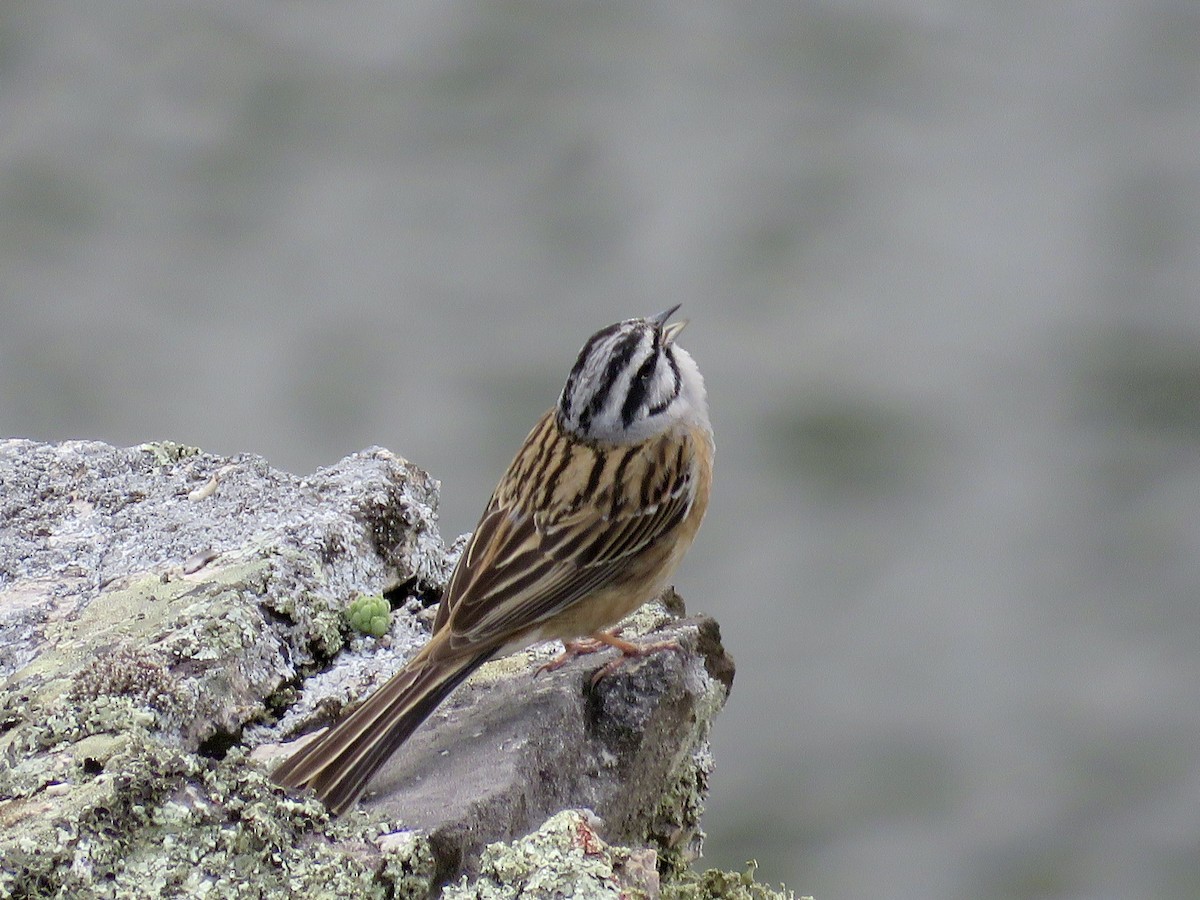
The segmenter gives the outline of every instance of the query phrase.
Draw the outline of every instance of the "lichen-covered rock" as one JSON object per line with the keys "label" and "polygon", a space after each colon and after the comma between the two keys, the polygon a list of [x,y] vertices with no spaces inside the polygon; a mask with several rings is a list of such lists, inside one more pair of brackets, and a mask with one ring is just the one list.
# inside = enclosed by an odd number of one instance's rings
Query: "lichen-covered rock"
{"label": "lichen-covered rock", "polygon": [[598,834],[604,824],[588,810],[567,810],[556,814],[534,832],[509,844],[492,843],[483,850],[478,877],[471,881],[465,875],[458,883],[447,886],[443,894],[444,900],[507,900],[569,897],[618,899],[633,894],[652,898],[659,896],[660,886],[654,851],[649,849],[634,850],[609,845]]}
{"label": "lichen-covered rock", "polygon": [[[440,589],[447,574],[435,516],[437,485],[428,475],[383,449],[365,451],[304,479],[273,470],[258,456],[224,458],[165,443],[120,450],[94,441],[47,445],[11,440],[0,442],[0,869],[0,897],[198,896],[214,884],[245,878],[252,859],[256,890],[338,880],[330,866],[362,885],[373,883],[385,853],[365,862],[313,837],[327,820],[317,803],[285,801],[243,754],[224,755],[250,723],[273,716],[273,706],[302,669],[334,653],[344,643],[344,607],[351,598],[402,586],[415,595]],[[402,657],[420,642],[419,628],[398,629],[394,651]]]}
{"label": "lichen-covered rock", "polygon": [[732,662],[721,646],[716,623],[704,617],[682,618],[682,601],[670,590],[661,601],[648,604],[625,621],[625,636],[634,639],[646,634],[678,643],[679,649],[632,660],[594,686],[591,675],[613,657],[613,652],[577,658],[552,674],[537,674],[538,667],[553,655],[553,645],[538,647],[485,665],[448,700],[381,771],[360,804],[389,818],[398,818],[430,835],[441,879],[475,873],[484,843],[509,841],[535,830],[545,820],[563,808],[588,807],[604,821],[604,838],[629,846],[654,848],[663,872],[681,871],[699,855],[703,836],[700,820],[712,765],[707,738],[714,718],[726,699],[733,674]]}
{"label": "lichen-covered rock", "polygon": [[[711,766],[706,735],[732,681],[733,668],[711,619],[683,617],[682,603],[670,593],[626,622],[627,637],[649,633],[676,641],[680,649],[633,661],[593,687],[590,675],[612,655],[579,658],[551,674],[533,674],[552,651],[541,647],[488,664],[475,674],[380,773],[360,808],[336,820],[313,798],[288,796],[266,774],[283,741],[326,722],[394,672],[427,638],[431,608],[463,543],[444,548],[436,526],[437,482],[385,449],[367,450],[304,479],[277,471],[253,455],[224,458],[168,443],[121,449],[87,441],[50,445],[9,439],[0,445],[0,894],[19,898],[248,897],[423,897],[450,880],[499,877],[507,864],[487,843],[519,841],[551,819],[545,839],[583,840],[585,855],[603,844],[616,866],[601,881],[651,895],[661,875],[664,893],[700,849],[700,812]],[[382,639],[353,632],[345,608],[358,597],[390,600],[390,622],[378,600],[367,618]],[[555,812],[588,806],[600,816],[586,841],[581,819],[554,820]]]}
{"label": "lichen-covered rock", "polygon": [[556,900],[565,896],[582,900],[622,900],[633,897],[674,900],[794,900],[794,895],[785,889],[774,890],[755,881],[753,862],[743,874],[710,870],[700,874],[680,873],[668,880],[661,879],[655,850],[612,845],[600,837],[606,825],[589,809],[559,811],[531,834],[508,843],[489,844],[484,850],[476,878],[463,877],[444,889],[443,900]]}

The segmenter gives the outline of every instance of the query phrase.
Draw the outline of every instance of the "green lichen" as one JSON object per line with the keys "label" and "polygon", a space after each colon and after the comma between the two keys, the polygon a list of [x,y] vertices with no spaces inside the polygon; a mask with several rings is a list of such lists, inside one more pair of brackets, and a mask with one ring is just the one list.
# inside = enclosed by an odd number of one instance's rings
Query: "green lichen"
{"label": "green lichen", "polygon": [[477,879],[463,878],[444,889],[443,900],[506,900],[572,897],[579,898],[631,898],[660,896],[666,900],[794,900],[794,894],[781,887],[775,890],[755,881],[756,862],[749,863],[745,872],[733,873],[712,869],[700,874],[682,870],[661,883],[654,850],[611,846],[598,837],[596,829],[600,824],[588,810],[568,810],[552,816],[536,832],[512,842],[491,844],[483,851]]}
{"label": "green lichen", "polygon": [[509,844],[497,843],[488,845],[481,857],[478,878],[470,882],[465,876],[457,884],[447,886],[443,893],[444,900],[515,900],[519,898],[615,898],[650,894],[657,885],[657,874],[652,866],[629,866],[630,860],[640,861],[640,857],[628,849],[608,845],[596,835],[594,815],[582,810],[568,810],[556,814],[534,833]]}
{"label": "green lichen", "polygon": [[[42,651],[0,689],[0,705],[7,695],[16,694],[29,709],[52,708],[64,697],[75,707],[103,696],[132,698],[156,717],[158,730],[177,737],[189,749],[219,734],[234,734],[247,722],[264,713],[265,701],[295,671],[281,650],[281,637],[265,621],[265,595],[280,589],[272,584],[283,561],[277,555],[252,552],[223,554],[220,564],[205,567],[203,580],[179,576],[147,575],[114,581],[75,617],[50,620],[44,628]],[[311,605],[295,626],[304,646],[340,644],[340,612],[328,603]],[[29,718],[40,721],[43,716],[35,711]]]}
{"label": "green lichen", "polygon": [[648,838],[658,852],[660,871],[672,875],[682,874],[700,854],[705,835],[700,826],[712,763],[706,738],[676,765],[671,782],[660,797],[654,812]]}
{"label": "green lichen", "polygon": [[391,886],[396,900],[414,900],[428,896],[436,878],[436,862],[428,837],[417,831],[399,831],[379,836],[375,842],[383,854],[383,864],[380,875],[383,881]]}
{"label": "green lichen", "polygon": [[683,874],[700,855],[705,836],[701,824],[713,763],[708,738],[711,725],[724,703],[727,692],[725,685],[705,673],[694,689],[695,707],[690,717],[692,732],[678,741],[678,750],[672,762],[669,780],[658,800],[646,838],[659,853],[659,870],[671,876]]}
{"label": "green lichen", "polygon": [[150,575],[112,584],[77,616],[47,622],[44,650],[0,688],[0,896],[25,900],[172,897],[416,897],[429,893],[433,876],[432,854],[424,837],[387,847],[375,843],[395,828],[356,812],[333,822],[320,802],[289,798],[239,749],[216,761],[197,752],[205,739],[224,728],[232,732],[258,712],[260,700],[288,674],[271,631],[265,628],[257,595],[273,577],[273,556],[223,557],[224,565],[205,567],[205,580]]}
{"label": "green lichen", "polygon": [[[82,670],[98,659],[132,647],[152,652],[167,665],[198,653],[210,659],[223,652],[232,652],[261,637],[262,620],[242,598],[263,590],[271,562],[261,558],[239,559],[230,557],[223,566],[208,568],[204,583],[152,574],[107,586],[99,599],[88,604],[77,617],[47,623],[44,634],[45,646],[34,660],[13,675],[10,683],[36,692],[46,702],[71,689]],[[215,638],[234,638],[232,647],[226,645],[228,641]]]}
{"label": "green lichen", "polygon": [[381,637],[389,632],[391,621],[391,609],[387,600],[379,595],[362,595],[352,601],[347,610],[347,617],[350,624],[357,631],[377,637]]}
{"label": "green lichen", "polygon": [[307,642],[313,653],[322,658],[331,658],[344,646],[345,640],[343,633],[344,619],[344,608],[331,602],[315,592],[301,588],[294,592],[275,590],[264,593],[259,599],[262,606],[270,611],[293,621],[306,637]]}
{"label": "green lichen", "polygon": [[48,705],[12,689],[4,694],[0,714],[10,726],[0,737],[0,896],[22,900],[175,897],[269,898],[276,897],[419,897],[430,891],[435,871],[427,839],[419,835],[385,844],[382,838],[396,829],[357,811],[334,821],[318,800],[288,798],[240,748],[217,761],[179,747],[176,738],[163,733],[153,703],[160,698],[156,658],[133,653],[134,671],[95,665],[82,668],[78,685]]}
{"label": "green lichen", "polygon": [[[711,869],[701,873],[684,872],[662,887],[661,900],[795,900],[795,894],[781,886],[776,890],[755,881],[757,862],[750,861],[745,872],[737,873]],[[809,897],[800,900],[813,900]]]}
{"label": "green lichen", "polygon": [[103,762],[74,771],[69,791],[56,792],[52,814],[42,796],[0,806],[6,826],[0,841],[0,896],[34,900],[69,897],[81,900],[116,898],[219,897],[223,898],[348,897],[365,900],[424,896],[432,887],[432,854],[423,836],[387,842],[396,829],[357,812],[334,821],[318,800],[287,798],[243,751],[234,751],[218,763],[167,746],[156,738],[136,729],[102,753]]}

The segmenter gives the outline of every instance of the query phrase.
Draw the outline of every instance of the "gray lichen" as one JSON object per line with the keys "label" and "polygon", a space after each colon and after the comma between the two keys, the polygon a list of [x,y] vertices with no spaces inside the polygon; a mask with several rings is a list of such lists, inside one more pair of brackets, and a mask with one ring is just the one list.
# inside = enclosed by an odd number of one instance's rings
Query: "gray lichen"
{"label": "gray lichen", "polygon": [[333,822],[319,801],[284,799],[262,770],[250,763],[243,751],[235,751],[218,764],[166,746],[138,730],[115,742],[95,765],[104,769],[90,778],[80,775],[51,818],[18,814],[0,839],[0,894],[17,898],[86,898],[213,897],[232,898],[350,896],[368,898],[393,897],[403,881],[413,897],[429,889],[428,850],[418,842],[391,846],[380,841],[393,828],[357,814]]}
{"label": "gray lichen", "polygon": [[[738,873],[712,869],[699,873],[685,872],[663,886],[662,900],[795,900],[794,893],[781,886],[775,890],[755,880],[756,862],[751,861],[744,872]],[[799,900],[814,900],[811,896]]]}
{"label": "gray lichen", "polygon": [[658,874],[651,851],[609,846],[597,833],[601,823],[588,810],[566,810],[553,816],[534,833],[507,844],[495,842],[484,850],[478,878],[469,881],[466,877],[443,891],[444,900],[515,900],[519,898],[619,898],[634,895],[653,896],[658,893]]}
{"label": "gray lichen", "polygon": [[598,835],[604,824],[588,810],[566,810],[556,814],[530,835],[508,843],[490,844],[483,853],[478,878],[463,878],[443,890],[443,900],[549,900],[570,896],[582,900],[627,900],[631,898],[664,898],[674,900],[794,900],[793,893],[783,888],[772,889],[754,880],[756,864],[751,862],[744,873],[731,873],[713,869],[702,873],[674,872],[667,879],[661,879],[661,863],[653,849],[609,845]]}

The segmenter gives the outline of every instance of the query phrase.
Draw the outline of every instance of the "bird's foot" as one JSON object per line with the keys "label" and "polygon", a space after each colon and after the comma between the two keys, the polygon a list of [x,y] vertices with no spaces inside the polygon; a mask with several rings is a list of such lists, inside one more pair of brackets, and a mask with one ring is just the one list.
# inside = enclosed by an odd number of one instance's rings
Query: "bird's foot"
{"label": "bird's foot", "polygon": [[539,666],[535,674],[557,670],[576,657],[603,651],[611,647],[621,651],[621,655],[607,663],[594,673],[590,681],[593,686],[619,669],[631,658],[641,658],[663,650],[682,651],[681,645],[674,639],[641,644],[636,644],[618,637],[622,629],[617,628],[610,631],[599,631],[586,638],[564,642],[564,651],[553,659]]}
{"label": "bird's foot", "polygon": [[607,632],[598,632],[589,637],[574,640],[564,641],[564,649],[559,655],[538,667],[534,675],[539,675],[544,672],[557,670],[576,657],[603,651],[610,646],[616,646],[613,641],[619,644],[628,644],[617,637],[623,629],[619,627]]}
{"label": "bird's foot", "polygon": [[621,655],[610,661],[595,672],[591,679],[591,686],[595,686],[605,678],[616,672],[632,658],[642,658],[666,650],[681,652],[682,648],[678,641],[671,639],[641,644],[635,644],[618,638],[612,635],[606,635],[602,638],[599,634],[594,637],[601,642],[620,650]]}

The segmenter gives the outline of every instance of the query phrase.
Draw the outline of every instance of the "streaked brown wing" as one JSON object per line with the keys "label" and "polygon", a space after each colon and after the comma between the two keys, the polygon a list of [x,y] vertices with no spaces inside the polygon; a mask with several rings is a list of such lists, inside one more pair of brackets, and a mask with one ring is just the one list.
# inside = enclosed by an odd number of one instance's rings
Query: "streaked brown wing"
{"label": "streaked brown wing", "polygon": [[438,618],[452,629],[451,645],[457,650],[488,644],[502,644],[525,629],[545,621],[596,590],[613,583],[630,558],[665,537],[685,518],[695,496],[691,479],[691,453],[655,453],[644,461],[645,466],[667,463],[673,471],[661,472],[656,485],[643,491],[644,507],[640,502],[621,508],[618,514],[604,518],[590,504],[573,504],[574,510],[551,521],[524,510],[504,508],[496,495],[468,544],[448,586]]}
{"label": "streaked brown wing", "polygon": [[461,593],[448,598],[448,626],[451,630],[449,644],[456,652],[486,644],[500,645],[612,580],[621,563],[617,562],[583,567],[556,559],[539,550],[541,536],[533,526],[532,516],[508,518],[503,510],[497,510],[488,517],[500,525],[490,532],[492,543],[487,547],[489,564],[474,572],[464,556],[457,570]]}

